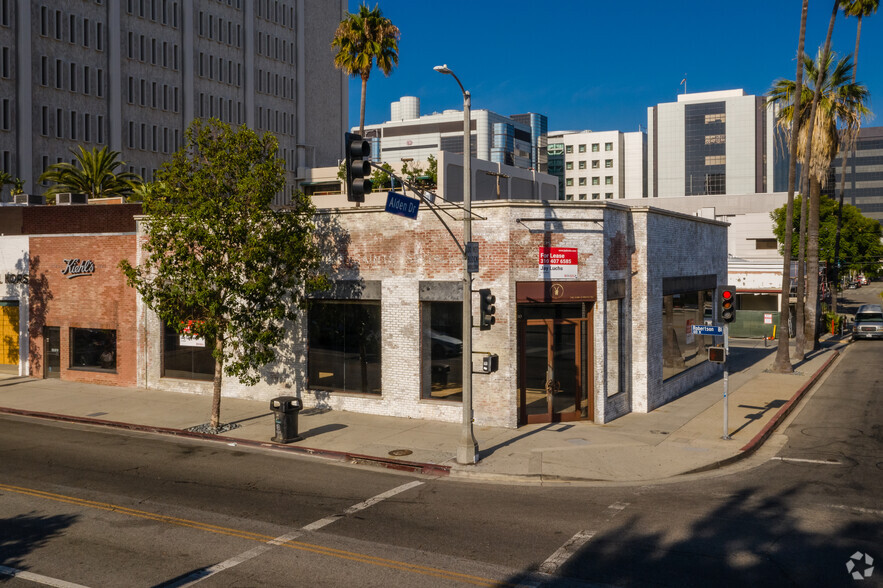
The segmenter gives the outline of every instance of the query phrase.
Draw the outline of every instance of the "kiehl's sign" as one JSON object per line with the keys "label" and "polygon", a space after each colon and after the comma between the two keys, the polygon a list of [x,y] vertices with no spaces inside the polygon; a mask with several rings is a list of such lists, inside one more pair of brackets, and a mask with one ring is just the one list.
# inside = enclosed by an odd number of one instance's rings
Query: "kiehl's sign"
{"label": "kiehl's sign", "polygon": [[65,267],[61,271],[62,274],[67,276],[69,280],[76,277],[92,276],[95,270],[95,266],[92,260],[82,260],[78,259],[64,259]]}

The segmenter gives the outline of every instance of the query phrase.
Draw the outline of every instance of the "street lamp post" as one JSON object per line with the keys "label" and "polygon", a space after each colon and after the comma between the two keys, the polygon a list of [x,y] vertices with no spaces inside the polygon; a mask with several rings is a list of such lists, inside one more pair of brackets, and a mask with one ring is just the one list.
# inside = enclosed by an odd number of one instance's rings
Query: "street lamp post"
{"label": "street lamp post", "polygon": [[462,347],[463,351],[462,392],[462,432],[457,451],[457,461],[461,464],[475,464],[478,460],[478,445],[473,432],[472,369],[472,315],[471,311],[472,295],[472,280],[467,256],[465,252],[467,245],[472,240],[471,217],[471,96],[454,73],[445,65],[433,67],[436,72],[453,76],[463,93],[464,107],[464,142],[463,155],[464,159],[463,172],[464,177],[463,190],[464,217],[463,298],[462,320],[463,324]]}

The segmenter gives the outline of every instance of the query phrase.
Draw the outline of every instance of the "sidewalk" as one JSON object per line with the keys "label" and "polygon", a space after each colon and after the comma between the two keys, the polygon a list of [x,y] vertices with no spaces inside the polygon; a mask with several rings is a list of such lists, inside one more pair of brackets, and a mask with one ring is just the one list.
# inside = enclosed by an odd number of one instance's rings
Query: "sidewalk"
{"label": "sidewalk", "polygon": [[210,398],[205,396],[0,375],[0,413],[33,416],[167,434],[313,455],[351,463],[370,464],[424,473],[507,483],[532,483],[578,481],[647,482],[714,468],[736,461],[756,450],[804,392],[812,386],[838,356],[845,343],[829,338],[820,350],[795,367],[794,374],[784,375],[767,372],[775,356],[774,342],[764,349],[762,341],[734,341],[731,345],[728,410],[729,440],[723,440],[723,386],[722,377],[648,414],[632,413],[604,425],[578,422],[530,425],[515,429],[475,426],[481,459],[477,465],[458,465],[455,458],[462,425],[337,411],[304,410],[299,416],[299,431],[304,440],[286,445],[271,443],[275,423],[268,402],[222,398],[222,422],[240,425],[221,437],[183,431],[208,421]]}

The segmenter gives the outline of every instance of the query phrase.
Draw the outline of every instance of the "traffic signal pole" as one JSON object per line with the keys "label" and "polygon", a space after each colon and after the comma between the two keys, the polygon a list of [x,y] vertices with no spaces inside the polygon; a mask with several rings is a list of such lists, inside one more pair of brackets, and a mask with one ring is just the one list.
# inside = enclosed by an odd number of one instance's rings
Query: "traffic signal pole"
{"label": "traffic signal pole", "polygon": [[723,377],[723,393],[724,401],[723,424],[723,434],[722,439],[726,440],[730,440],[733,438],[729,435],[728,426],[728,358],[729,352],[728,329],[728,323],[725,323],[723,327],[724,333],[724,354],[725,360],[723,366],[724,366]]}

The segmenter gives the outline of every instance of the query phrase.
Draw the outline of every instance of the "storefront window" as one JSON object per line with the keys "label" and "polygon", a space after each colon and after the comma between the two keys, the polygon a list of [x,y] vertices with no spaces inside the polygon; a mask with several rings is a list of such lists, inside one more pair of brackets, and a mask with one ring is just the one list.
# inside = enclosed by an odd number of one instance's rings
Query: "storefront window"
{"label": "storefront window", "polygon": [[365,394],[381,394],[381,309],[379,301],[316,301],[311,304],[309,311],[309,330],[308,375],[310,388]]}
{"label": "storefront window", "polygon": [[663,296],[663,378],[668,379],[707,360],[707,347],[713,345],[713,337],[705,335],[693,335],[692,325],[712,324],[713,315],[712,306],[713,290],[701,290]]}
{"label": "storefront window", "polygon": [[462,402],[462,302],[424,302],[422,306],[422,398]]}
{"label": "storefront window", "polygon": [[204,339],[195,334],[180,334],[173,328],[167,325],[164,327],[162,377],[210,381],[214,379],[215,365],[215,360]]}
{"label": "storefront window", "polygon": [[116,330],[98,329],[70,328],[70,368],[103,371],[115,371],[117,362],[116,351]]}

